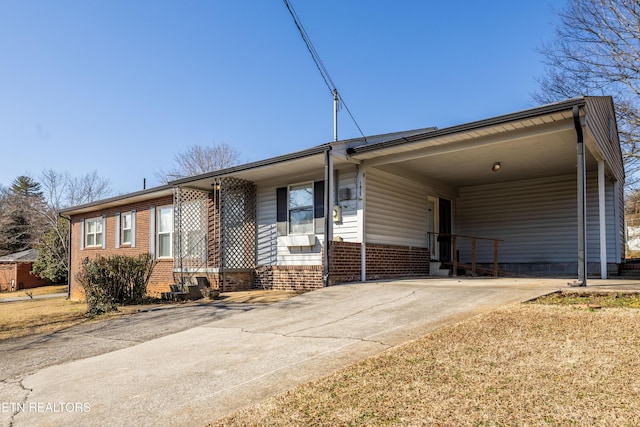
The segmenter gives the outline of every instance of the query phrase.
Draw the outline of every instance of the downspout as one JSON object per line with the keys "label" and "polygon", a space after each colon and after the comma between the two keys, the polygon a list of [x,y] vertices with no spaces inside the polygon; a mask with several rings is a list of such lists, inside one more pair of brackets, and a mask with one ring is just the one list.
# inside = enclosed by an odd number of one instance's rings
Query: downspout
{"label": "downspout", "polygon": [[331,236],[332,216],[331,214],[332,210],[331,202],[333,185],[333,169],[331,153],[332,148],[330,145],[325,152],[325,164],[324,207],[324,228],[323,275],[323,288],[329,285],[329,275],[330,259],[329,248]]}
{"label": "downspout", "polygon": [[586,177],[584,147],[584,139],[578,106],[574,106],[572,110],[574,124],[577,137],[577,202],[578,236],[578,279],[569,285],[573,286],[587,286],[586,237]]}
{"label": "downspout", "polygon": [[68,263],[67,268],[67,299],[70,299],[71,275],[71,257],[72,235],[72,226],[70,217],[66,217],[59,213],[58,216],[68,221],[69,226],[68,229],[68,244],[67,251],[68,249],[67,258]]}

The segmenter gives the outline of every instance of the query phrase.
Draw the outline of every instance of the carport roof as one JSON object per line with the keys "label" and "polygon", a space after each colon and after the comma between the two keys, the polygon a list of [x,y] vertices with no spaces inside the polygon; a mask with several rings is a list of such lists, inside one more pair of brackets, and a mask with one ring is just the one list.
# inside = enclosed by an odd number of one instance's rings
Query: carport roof
{"label": "carport roof", "polygon": [[[502,182],[575,174],[576,160],[576,134],[573,111],[578,106],[583,127],[589,122],[601,123],[603,118],[592,110],[590,118],[585,119],[589,105],[600,104],[609,105],[605,96],[590,101],[584,96],[526,110],[418,134],[375,143],[352,145],[346,149],[346,154],[352,161],[418,180],[427,180],[447,186],[452,191],[457,188]],[[599,151],[601,147],[595,140],[592,132],[585,132],[585,144],[587,148],[585,158],[588,172],[596,169],[598,159],[602,157]],[[503,165],[499,173],[492,172],[492,166],[496,163]],[[618,171],[617,164],[608,164],[610,175],[617,175],[610,170]]]}
{"label": "carport roof", "polygon": [[575,106],[584,106],[586,102],[585,97],[579,97],[563,101],[499,116],[440,129],[431,130],[427,132],[375,143],[369,143],[349,148],[346,153],[358,159],[369,158],[380,155],[383,150],[402,145],[407,145],[414,142],[423,141],[427,138],[431,139],[455,134],[459,134],[484,128],[503,125],[512,122],[525,120],[560,112],[565,111],[569,111]]}

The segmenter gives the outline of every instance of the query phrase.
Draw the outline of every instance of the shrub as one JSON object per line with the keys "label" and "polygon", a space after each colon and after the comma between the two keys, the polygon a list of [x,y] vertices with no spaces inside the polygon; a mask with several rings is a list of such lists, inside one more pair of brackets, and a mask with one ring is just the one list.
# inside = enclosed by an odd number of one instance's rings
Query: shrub
{"label": "shrub", "polygon": [[116,310],[118,305],[142,303],[155,261],[149,253],[136,256],[115,255],[107,257],[98,257],[92,260],[85,258],[82,263],[82,267],[76,277],[83,287],[86,295],[89,315],[96,315]]}

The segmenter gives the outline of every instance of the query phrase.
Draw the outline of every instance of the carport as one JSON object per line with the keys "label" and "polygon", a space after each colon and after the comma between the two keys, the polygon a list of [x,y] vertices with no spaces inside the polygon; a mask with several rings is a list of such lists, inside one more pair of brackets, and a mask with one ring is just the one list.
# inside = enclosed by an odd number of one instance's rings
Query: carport
{"label": "carport", "polygon": [[[416,216],[421,208],[427,223],[432,259],[447,261],[448,241],[438,235],[458,235],[499,240],[499,262],[501,270],[524,274],[575,276],[577,272],[578,284],[586,284],[587,273],[605,279],[610,272],[616,272],[623,255],[623,194],[624,174],[613,105],[611,97],[581,97],[558,103],[412,136],[370,144],[359,145],[346,149],[350,158],[359,162],[367,177],[366,184],[365,224],[367,239],[377,240],[390,228],[393,217],[384,219],[390,204],[401,202],[408,206],[409,198],[426,198],[426,203],[416,206]],[[477,264],[492,267],[495,245],[478,245],[476,249]],[[471,262],[471,242],[459,245],[454,257],[461,262]],[[404,201],[384,189],[391,186],[402,192],[414,185],[413,195],[410,190]]]}

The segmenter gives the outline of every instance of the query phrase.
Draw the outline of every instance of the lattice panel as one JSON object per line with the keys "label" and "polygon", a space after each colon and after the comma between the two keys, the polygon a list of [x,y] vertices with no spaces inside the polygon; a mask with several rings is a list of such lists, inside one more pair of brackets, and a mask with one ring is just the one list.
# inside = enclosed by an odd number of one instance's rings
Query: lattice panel
{"label": "lattice panel", "polygon": [[174,191],[174,239],[173,243],[174,255],[174,266],[182,271],[186,268],[190,270],[207,267],[208,245],[207,240],[209,195],[204,191],[181,187],[176,187]]}
{"label": "lattice panel", "polygon": [[253,268],[255,264],[256,201],[256,187],[252,182],[233,178],[225,178],[221,180],[219,201],[220,225],[221,267],[226,268]]}

